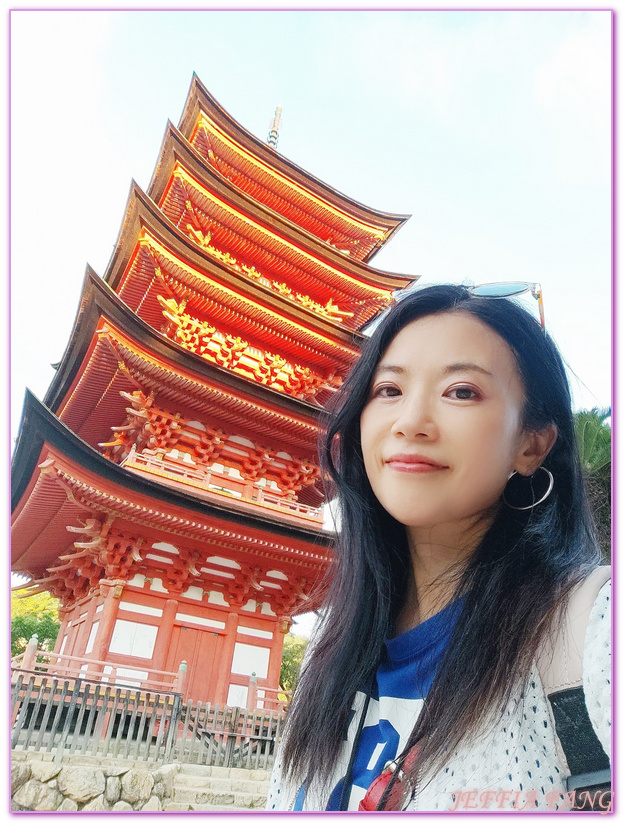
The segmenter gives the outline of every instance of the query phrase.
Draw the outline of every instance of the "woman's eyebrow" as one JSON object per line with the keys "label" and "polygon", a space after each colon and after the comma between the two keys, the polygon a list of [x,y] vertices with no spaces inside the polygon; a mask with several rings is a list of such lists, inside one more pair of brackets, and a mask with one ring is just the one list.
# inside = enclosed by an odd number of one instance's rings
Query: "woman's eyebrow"
{"label": "woman's eyebrow", "polygon": [[471,362],[460,362],[458,363],[450,364],[443,369],[443,374],[450,374],[463,371],[474,371],[485,374],[489,376],[493,376],[491,372],[475,363]]}
{"label": "woman's eyebrow", "polygon": [[406,372],[405,367],[399,365],[395,365],[383,363],[380,363],[375,370],[374,374],[376,377],[380,373],[385,372],[389,372],[402,374]]}
{"label": "woman's eyebrow", "polygon": [[[442,371],[443,376],[454,373],[465,371],[474,371],[485,374],[489,376],[493,376],[491,372],[475,363],[471,362],[457,362],[444,367]],[[404,374],[407,372],[407,368],[403,366],[386,363],[380,363],[374,373],[375,377],[385,372]]]}

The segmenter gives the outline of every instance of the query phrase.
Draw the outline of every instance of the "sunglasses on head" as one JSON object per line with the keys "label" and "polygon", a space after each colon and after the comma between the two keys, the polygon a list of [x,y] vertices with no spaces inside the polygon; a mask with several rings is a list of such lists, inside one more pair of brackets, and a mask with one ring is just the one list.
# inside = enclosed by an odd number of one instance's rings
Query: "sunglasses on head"
{"label": "sunglasses on head", "polygon": [[[538,302],[540,322],[542,330],[545,331],[543,300],[541,287],[539,283],[518,281],[509,281],[483,284],[471,286],[464,286],[469,292],[475,296],[489,298],[510,298],[518,296],[524,293],[530,293]],[[390,306],[370,321],[364,328],[364,333],[369,334],[376,328],[389,311]],[[404,289],[395,291],[392,296],[392,301],[394,305],[410,293],[421,288],[412,284]]]}
{"label": "sunglasses on head", "polygon": [[543,330],[545,329],[544,313],[542,292],[540,284],[527,282],[514,281],[510,282],[491,283],[478,285],[467,287],[468,291],[476,296],[491,298],[505,298],[517,296],[523,293],[529,292],[538,302],[540,322]]}

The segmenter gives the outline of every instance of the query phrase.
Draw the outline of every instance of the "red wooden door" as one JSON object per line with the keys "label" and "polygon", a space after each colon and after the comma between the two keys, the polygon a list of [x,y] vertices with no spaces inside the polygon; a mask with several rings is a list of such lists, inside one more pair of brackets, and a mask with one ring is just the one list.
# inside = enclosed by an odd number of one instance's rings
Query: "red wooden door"
{"label": "red wooden door", "polygon": [[219,645],[222,641],[218,633],[207,630],[203,630],[187,627],[174,626],[170,649],[167,661],[167,670],[177,670],[183,659],[187,662],[187,670],[185,694],[185,699],[208,701],[213,702],[215,689],[218,678],[218,672],[216,668],[218,658],[217,653]]}

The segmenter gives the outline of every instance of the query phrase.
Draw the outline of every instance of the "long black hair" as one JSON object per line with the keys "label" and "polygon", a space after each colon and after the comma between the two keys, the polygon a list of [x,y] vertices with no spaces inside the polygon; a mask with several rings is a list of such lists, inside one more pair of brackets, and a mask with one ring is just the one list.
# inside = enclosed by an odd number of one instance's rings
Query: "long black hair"
{"label": "long black hair", "polygon": [[465,286],[432,286],[408,294],[394,306],[364,345],[362,353],[327,415],[320,457],[338,502],[340,526],[323,615],[293,698],[283,750],[285,775],[294,780],[325,783],[331,778],[348,725],[355,692],[369,687],[380,660],[385,638],[389,637],[406,596],[411,567],[406,531],[378,502],[366,477],[360,439],[360,416],[368,400],[371,379],[379,361],[398,332],[413,321],[428,315],[460,311],[473,315],[496,332],[512,349],[524,388],[523,431],[540,431],[554,423],[557,439],[543,464],[554,475],[554,490],[543,504],[523,513],[500,504],[490,526],[457,578],[455,596],[465,597],[461,615],[407,745],[419,744],[418,769],[438,769],[460,742],[470,737],[490,714],[504,706],[517,684],[526,683],[539,643],[554,623],[570,589],[600,562],[576,446],[570,394],[564,366],[555,344],[531,315],[513,301],[473,296]]}

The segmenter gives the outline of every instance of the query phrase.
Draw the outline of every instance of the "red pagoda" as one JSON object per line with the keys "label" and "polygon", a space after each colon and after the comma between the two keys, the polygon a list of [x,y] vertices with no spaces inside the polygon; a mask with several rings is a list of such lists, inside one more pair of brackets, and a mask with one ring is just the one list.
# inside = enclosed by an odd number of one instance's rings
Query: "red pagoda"
{"label": "red pagoda", "polygon": [[408,278],[376,270],[367,263],[407,218],[371,210],[317,180],[275,151],[276,123],[266,145],[228,116],[194,75],[178,130],[169,122],[148,193],[133,184],[114,253],[103,278],[87,267],[79,310],[67,349],[43,403],[27,393],[12,475],[12,570],[30,578],[26,592],[47,590],[60,599],[62,623],[55,654],[80,662],[80,669],[148,679],[153,673],[176,672],[183,661],[187,662],[184,697],[245,706],[251,675],[266,697],[278,688],[283,641],[294,616],[319,606],[315,588],[330,562],[331,533],[323,529],[323,498],[316,451],[319,412],[357,358],[363,326],[389,303],[393,291],[408,285]]}

